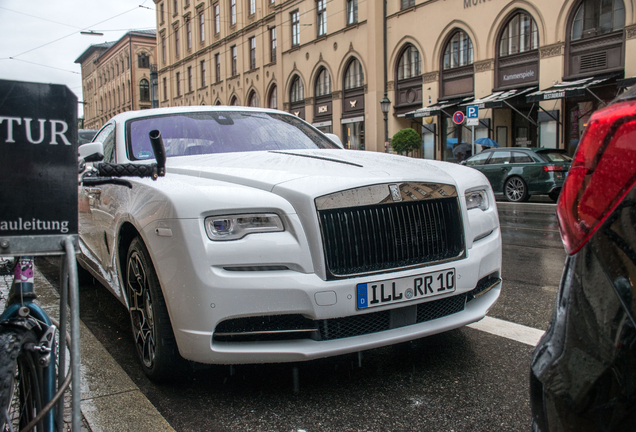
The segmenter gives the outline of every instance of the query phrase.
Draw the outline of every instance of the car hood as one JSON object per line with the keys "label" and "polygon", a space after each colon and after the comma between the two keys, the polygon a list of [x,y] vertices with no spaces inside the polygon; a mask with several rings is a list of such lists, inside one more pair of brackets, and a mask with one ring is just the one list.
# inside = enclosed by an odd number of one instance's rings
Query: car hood
{"label": "car hood", "polygon": [[167,160],[167,172],[188,176],[211,179],[272,191],[278,186],[285,189],[296,189],[301,188],[307,192],[313,190],[314,197],[322,191],[341,190],[365,184],[405,181],[422,181],[451,184],[455,185],[456,169],[462,171],[466,168],[453,164],[378,153],[347,150],[287,150],[281,151],[228,153],[178,157]]}

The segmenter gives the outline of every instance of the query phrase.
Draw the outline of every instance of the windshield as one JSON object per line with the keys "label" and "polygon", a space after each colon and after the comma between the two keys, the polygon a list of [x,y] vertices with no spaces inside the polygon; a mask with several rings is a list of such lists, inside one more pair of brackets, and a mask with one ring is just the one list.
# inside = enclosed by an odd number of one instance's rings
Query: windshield
{"label": "windshield", "polygon": [[226,111],[209,111],[192,113],[179,113],[162,116],[156,116],[132,120],[127,123],[127,144],[131,160],[142,160],[154,157],[148,134],[151,130],[158,129],[163,137],[167,157],[202,154],[273,150],[322,149],[338,149],[338,147],[319,133],[293,116],[274,113]]}
{"label": "windshield", "polygon": [[570,162],[573,160],[572,159],[569,155],[564,152],[542,152],[540,153],[539,153],[543,158],[550,162]]}

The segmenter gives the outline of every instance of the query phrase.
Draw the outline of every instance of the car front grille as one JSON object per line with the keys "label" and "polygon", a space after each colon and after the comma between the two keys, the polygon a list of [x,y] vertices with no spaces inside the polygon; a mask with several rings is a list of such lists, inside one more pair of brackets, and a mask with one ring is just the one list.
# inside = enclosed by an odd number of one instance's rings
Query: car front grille
{"label": "car front grille", "polygon": [[318,210],[329,279],[347,277],[440,262],[446,260],[461,257],[464,251],[464,239],[459,206],[457,196],[427,200],[389,203],[378,205]]}
{"label": "car front grille", "polygon": [[215,330],[213,338],[214,342],[252,342],[275,341],[302,339],[311,339],[319,341],[325,341],[370,334],[392,329],[425,322],[451,315],[463,311],[466,303],[501,281],[496,275],[490,275],[479,281],[475,289],[468,292],[440,299],[393,309],[339,318],[320,320],[312,320],[297,314],[250,317],[230,319],[220,323]]}

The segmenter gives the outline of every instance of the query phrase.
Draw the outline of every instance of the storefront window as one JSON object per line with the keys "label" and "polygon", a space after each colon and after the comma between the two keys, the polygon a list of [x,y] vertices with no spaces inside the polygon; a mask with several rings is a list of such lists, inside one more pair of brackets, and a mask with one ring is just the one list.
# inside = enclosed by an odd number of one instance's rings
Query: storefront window
{"label": "storefront window", "polygon": [[318,126],[314,125],[317,129],[324,133],[333,133],[333,127],[330,123],[329,125],[322,126]]}
{"label": "storefront window", "polygon": [[343,136],[345,137],[345,141],[344,145],[346,149],[360,150],[364,150],[364,121],[360,122],[355,122],[343,124]]}
{"label": "storefront window", "polygon": [[557,121],[550,121],[548,122],[542,122],[539,124],[540,128],[539,133],[540,133],[539,140],[539,146],[545,148],[557,148]]}
{"label": "storefront window", "polygon": [[512,112],[513,138],[513,146],[520,147],[532,147],[536,146],[536,137],[537,133],[536,118],[536,112],[532,117],[535,124],[531,123],[527,118],[514,111]]}
{"label": "storefront window", "polygon": [[472,131],[468,128],[454,123],[450,117],[442,115],[444,127],[442,133],[442,141],[443,149],[442,160],[450,162],[459,162],[471,155],[472,143]]}
{"label": "storefront window", "polygon": [[569,108],[568,123],[566,127],[569,133],[569,140],[567,143],[569,146],[569,154],[573,155],[577,147],[584,130],[594,110],[594,103],[591,101],[586,101],[584,102],[579,102],[571,103]]}

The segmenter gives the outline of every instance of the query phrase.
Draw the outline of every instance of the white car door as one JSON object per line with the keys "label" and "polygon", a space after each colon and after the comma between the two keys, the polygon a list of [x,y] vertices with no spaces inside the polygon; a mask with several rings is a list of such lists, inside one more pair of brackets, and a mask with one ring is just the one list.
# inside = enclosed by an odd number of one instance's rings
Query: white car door
{"label": "white car door", "polygon": [[[112,218],[104,208],[107,207],[110,200],[102,195],[103,190],[103,186],[82,186],[79,190],[79,231],[82,242],[87,247],[92,259],[96,260],[95,264],[103,270],[107,265],[108,250],[110,247],[106,240],[105,226],[112,223]],[[94,140],[96,142],[102,142],[104,147],[104,162],[113,162],[115,141],[115,123],[110,123],[103,127]]]}

